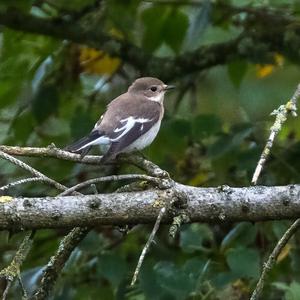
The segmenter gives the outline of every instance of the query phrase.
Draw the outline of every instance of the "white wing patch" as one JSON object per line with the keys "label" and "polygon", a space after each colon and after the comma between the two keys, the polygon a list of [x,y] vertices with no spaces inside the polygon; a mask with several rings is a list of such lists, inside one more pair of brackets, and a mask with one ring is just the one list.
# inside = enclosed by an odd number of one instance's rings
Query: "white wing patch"
{"label": "white wing patch", "polygon": [[110,139],[106,136],[100,136],[100,137],[84,145],[78,149],[76,150],[81,150],[89,146],[98,145],[108,145],[110,143]]}
{"label": "white wing patch", "polygon": [[[124,125],[114,130],[115,133],[123,131],[120,135],[113,139],[110,140],[113,142],[117,141],[125,135],[134,127],[136,123],[141,123],[139,124],[147,123],[152,121],[152,119],[139,118],[135,118],[131,116],[127,118],[120,120],[121,123],[125,123]],[[143,130],[143,124],[142,126],[140,130]]]}

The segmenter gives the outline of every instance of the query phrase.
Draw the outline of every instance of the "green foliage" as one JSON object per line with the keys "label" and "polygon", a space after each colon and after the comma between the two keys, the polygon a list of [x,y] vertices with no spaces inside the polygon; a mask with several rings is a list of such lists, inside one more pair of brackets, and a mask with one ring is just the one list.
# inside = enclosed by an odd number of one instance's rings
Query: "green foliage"
{"label": "green foliage", "polygon": [[[289,15],[299,18],[299,3],[293,0],[279,1],[229,1],[237,7],[234,14],[229,6],[218,6],[219,1],[199,1],[200,5],[180,5],[176,3],[159,3],[135,0],[107,0],[45,1],[15,0],[0,2],[0,10],[15,8],[45,18],[57,17],[56,24],[62,19],[80,23],[83,28],[90,28],[124,40],[124,49],[132,61],[120,61],[120,68],[114,74],[115,64],[110,57],[103,61],[104,52],[88,49],[92,54],[90,58],[83,57],[81,47],[70,42],[0,27],[0,138],[2,144],[37,146],[45,146],[54,143],[61,148],[88,133],[112,99],[126,90],[132,79],[142,75],[153,76],[131,66],[133,60],[125,42],[138,46],[148,60],[149,54],[172,59],[178,55],[188,58],[191,52],[199,47],[230,41],[243,32],[255,34],[260,27],[251,27],[257,20],[254,13],[247,19],[250,11],[264,7],[273,11],[287,9]],[[182,74],[175,83],[178,89],[166,96],[166,113],[159,135],[151,146],[144,151],[145,155],[171,174],[172,178],[182,183],[197,186],[217,186],[223,184],[238,186],[248,186],[273,120],[269,115],[271,111],[289,99],[299,81],[300,75],[298,61],[289,61],[286,56],[289,50],[278,47],[283,53],[268,53],[266,62],[262,48],[267,49],[267,44],[253,46],[249,40],[242,40],[236,50],[243,54],[250,47],[252,57],[243,56],[235,57],[234,48],[227,61],[222,62],[224,48],[220,49],[222,56],[214,68],[206,68],[201,74],[197,72]],[[259,275],[264,260],[289,224],[286,220],[261,224],[240,223],[236,224],[198,224],[184,225],[175,239],[171,240],[163,226],[144,263],[136,286],[128,287],[142,248],[150,232],[150,227],[138,226],[123,237],[117,229],[111,227],[95,228],[73,252],[56,286],[53,299],[129,299],[133,300],[156,299],[247,299]],[[300,120],[296,118],[287,122],[275,144],[259,183],[267,185],[281,185],[300,182]],[[267,280],[264,299],[300,299],[300,274],[299,235],[290,242]],[[28,292],[32,293],[37,286],[44,267],[55,251],[66,231],[42,230],[36,233],[33,249],[22,268],[22,279]],[[105,175],[106,169],[41,158],[27,160],[32,166],[66,185],[71,186],[86,179]],[[9,263],[23,236],[18,234],[9,239],[6,233],[0,232],[0,264],[2,268]],[[57,191],[44,184],[37,183],[10,189],[6,194],[27,196],[56,195]],[[25,177],[24,172],[5,161],[0,161],[0,186]],[[199,51],[194,63],[210,62],[212,58]],[[17,283],[11,288],[9,296],[15,299],[22,297]],[[99,192],[112,192],[115,185],[98,185]],[[112,172],[135,172],[134,167],[121,166]],[[88,64],[106,66],[106,72],[88,69]],[[278,54],[282,55],[282,63],[276,62]],[[157,68],[164,69],[164,59]],[[251,8],[243,10],[245,4]],[[99,153],[95,146],[94,152]]]}
{"label": "green foliage", "polygon": [[[188,26],[188,19],[186,15],[179,10],[166,7],[158,6],[154,6],[144,11],[142,17],[143,22],[145,27],[145,31],[143,37],[143,46],[148,50],[152,52],[155,50],[164,42],[176,53],[180,51],[182,43],[184,39]],[[160,18],[155,22],[154,21],[159,14]]]}
{"label": "green foliage", "polygon": [[244,61],[238,60],[233,62],[228,65],[228,73],[231,80],[234,85],[235,85],[238,89],[246,73],[247,69],[247,63]]}
{"label": "green foliage", "polygon": [[284,291],[284,299],[287,300],[294,300],[299,299],[300,295],[300,284],[297,282],[293,281],[290,285],[288,285],[284,283],[273,283],[274,286],[279,290]]}
{"label": "green foliage", "polygon": [[259,265],[260,267],[259,255],[258,251],[253,249],[247,249],[240,247],[238,248],[229,250],[227,254],[227,262],[232,273],[238,278],[253,278],[258,279],[259,275]]}
{"label": "green foliage", "polygon": [[191,225],[186,227],[181,230],[180,239],[180,247],[181,247],[183,251],[192,253],[198,250],[203,250],[204,248],[203,243],[209,241],[213,240],[213,234],[211,230],[208,226],[200,224],[193,224]]}

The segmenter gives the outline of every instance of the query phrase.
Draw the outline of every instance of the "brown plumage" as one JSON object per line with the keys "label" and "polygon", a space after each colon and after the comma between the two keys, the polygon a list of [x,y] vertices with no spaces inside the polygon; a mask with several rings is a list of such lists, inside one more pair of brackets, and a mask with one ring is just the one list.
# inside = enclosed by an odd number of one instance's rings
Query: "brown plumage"
{"label": "brown plumage", "polygon": [[127,92],[121,95],[108,104],[106,112],[101,117],[96,124],[94,128],[88,136],[84,137],[66,148],[67,151],[79,153],[83,156],[90,150],[91,146],[99,144],[109,145],[109,149],[103,156],[102,161],[105,162],[115,158],[117,154],[124,152],[129,152],[143,149],[151,143],[159,131],[160,125],[164,112],[163,101],[165,91],[173,87],[165,85],[160,79],[147,77],[137,79],[129,88]]}

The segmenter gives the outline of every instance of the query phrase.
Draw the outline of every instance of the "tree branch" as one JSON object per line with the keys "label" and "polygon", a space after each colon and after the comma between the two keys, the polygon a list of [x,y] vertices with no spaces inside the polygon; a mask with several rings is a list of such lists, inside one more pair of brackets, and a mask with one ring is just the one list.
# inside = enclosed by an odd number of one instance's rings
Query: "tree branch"
{"label": "tree branch", "polygon": [[[288,114],[291,113],[295,118],[297,115],[297,101],[300,95],[300,85],[299,83],[292,97],[285,105],[281,105],[278,109],[272,112],[273,115],[277,115],[274,123],[270,130],[271,132],[268,139],[260,158],[254,173],[252,180],[252,184],[256,185],[259,177],[269,155],[274,141],[277,134],[278,134],[287,118]],[[271,269],[274,265],[277,258],[288,241],[300,226],[300,219],[298,218],[288,229],[281,238],[276,245],[272,252],[268,258],[267,262],[263,264],[263,267],[261,275],[253,292],[251,296],[251,300],[259,299],[262,292],[266,277]]]}
{"label": "tree branch", "polygon": [[[76,43],[83,44],[103,50],[112,56],[119,57],[126,63],[130,64],[137,69],[143,74],[150,74],[167,81],[183,76],[189,73],[197,72],[220,64],[224,64],[237,59],[246,58],[252,61],[257,61],[259,58],[262,62],[270,59],[269,53],[281,52],[292,59],[299,59],[298,46],[297,40],[300,40],[300,34],[299,25],[291,18],[284,17],[280,14],[272,14],[272,18],[263,18],[258,14],[250,14],[249,20],[246,18],[240,26],[244,26],[244,32],[237,38],[224,42],[207,46],[203,46],[193,52],[185,53],[174,58],[162,58],[151,56],[138,47],[123,39],[119,39],[105,33],[97,28],[87,28],[77,22],[70,21],[63,19],[49,19],[36,17],[11,8],[4,11],[0,11],[0,24],[15,30],[19,30],[32,33],[41,34],[61,39],[66,39]],[[273,25],[276,18],[276,26]]]}
{"label": "tree branch", "polygon": [[262,273],[257,284],[255,289],[252,294],[250,300],[257,300],[259,299],[262,292],[264,286],[264,282],[270,270],[272,269],[276,262],[278,257],[288,242],[289,240],[295,233],[299,228],[300,224],[300,219],[298,218],[288,229],[283,235],[278,242],[272,252],[269,256],[266,262],[264,263]]}
{"label": "tree branch", "polygon": [[154,240],[156,232],[158,231],[160,223],[166,211],[166,209],[164,206],[160,211],[157,218],[151,233],[147,241],[147,242],[143,248],[143,249],[140,256],[132,279],[130,285],[133,286],[136,282],[138,276],[142,265],[146,255],[150,247]]}
{"label": "tree branch", "polygon": [[269,187],[262,186],[238,188],[229,188],[225,190],[218,188],[195,188],[174,183],[174,187],[166,190],[150,190],[135,192],[78,196],[31,198],[13,198],[0,204],[0,229],[15,229],[13,230],[48,228],[66,228],[92,226],[103,224],[115,225],[130,224],[154,223],[161,208],[165,206],[169,207],[163,219],[163,223],[171,223],[175,213],[168,203],[174,203],[174,198],[178,198],[178,191],[185,193],[187,200],[185,211],[191,222],[214,222],[261,221],[297,218],[300,214],[300,205],[299,201],[300,185]]}
{"label": "tree branch", "polygon": [[20,269],[30,250],[32,246],[33,242],[33,237],[34,233],[30,232],[26,234],[26,235],[22,242],[13,259],[9,266],[0,271],[0,278],[4,278],[6,281],[6,288],[2,296],[3,296],[2,300],[5,300],[8,293],[10,287],[12,283],[15,278],[20,276]]}
{"label": "tree branch", "polygon": [[[61,242],[61,246],[55,256],[53,256],[46,269],[42,278],[40,289],[38,291],[37,295],[50,292],[60,272],[71,253],[76,246],[84,237],[89,231],[85,228],[84,229],[78,228],[74,228]],[[32,238],[35,232],[30,232],[24,239],[11,264],[0,272],[0,277],[3,277],[7,279],[7,285],[3,295],[3,300],[4,300],[8,292],[12,282],[17,275],[24,293],[26,293],[24,289],[19,275],[21,266],[27,255],[32,245]],[[27,164],[0,150],[0,157],[26,170],[35,176],[60,190],[66,191],[68,188],[40,172]],[[2,187],[2,189],[21,183],[18,181]],[[11,200],[9,197],[0,197],[4,203]],[[81,194],[75,191],[69,191],[70,194],[81,195]],[[20,182],[24,183],[24,179]]]}
{"label": "tree branch", "polygon": [[75,248],[87,234],[90,230],[87,228],[77,228],[79,227],[73,229],[70,233],[63,238],[61,242],[55,255],[51,257],[51,258],[46,267],[43,273],[43,277],[42,278],[41,283],[38,289],[30,299],[35,300],[47,299],[52,291],[53,287],[65,264],[72,252]]}
{"label": "tree branch", "polygon": [[[6,153],[11,155],[33,157],[48,157],[81,163],[85,164],[98,165],[102,164],[101,161],[101,156],[89,155],[82,158],[79,154],[71,153],[60,149],[53,146],[44,147],[40,148],[36,147],[24,147],[12,146],[0,145],[0,150]],[[168,173],[160,168],[152,162],[145,159],[139,155],[119,155],[116,162],[123,162],[132,164],[145,171],[151,176],[158,177],[169,177]]]}
{"label": "tree branch", "polygon": [[0,157],[7,160],[23,169],[27,170],[29,172],[35,176],[42,179],[50,185],[60,190],[65,190],[68,188],[67,187],[48,177],[42,173],[28,165],[23,162],[4,152],[0,150]]}
{"label": "tree branch", "polygon": [[270,115],[277,115],[274,123],[270,130],[270,134],[266,144],[264,148],[259,161],[256,167],[251,183],[256,185],[261,172],[271,151],[275,138],[281,129],[283,124],[287,119],[288,114],[291,113],[295,118],[297,115],[297,108],[296,104],[298,99],[300,95],[300,83],[291,99],[284,105],[280,105],[278,109],[274,110]]}

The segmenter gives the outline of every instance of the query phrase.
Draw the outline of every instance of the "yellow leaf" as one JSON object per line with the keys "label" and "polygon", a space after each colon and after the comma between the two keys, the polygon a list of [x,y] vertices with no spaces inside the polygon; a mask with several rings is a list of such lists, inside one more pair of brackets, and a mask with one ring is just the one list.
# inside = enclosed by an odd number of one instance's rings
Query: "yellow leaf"
{"label": "yellow leaf", "polygon": [[284,56],[278,53],[277,52],[274,56],[274,59],[277,66],[282,67],[284,63]]}
{"label": "yellow leaf", "polygon": [[269,76],[272,72],[273,74],[274,66],[274,65],[269,64],[267,65],[258,65],[257,68],[256,74],[258,78],[263,78]]}
{"label": "yellow leaf", "polygon": [[274,55],[274,64],[258,65],[256,65],[256,76],[259,78],[263,78],[268,76],[274,72],[277,67],[282,67],[284,62],[284,56],[278,53],[277,53],[275,54]]}
{"label": "yellow leaf", "polygon": [[115,73],[119,67],[122,61],[118,58],[114,58],[110,56],[106,53],[100,50],[95,49],[91,48],[83,47],[81,48],[80,49],[80,54],[79,58],[81,67],[84,72],[92,74],[107,75],[111,75]]}
{"label": "yellow leaf", "polygon": [[288,243],[289,244],[286,244],[279,255],[277,259],[277,263],[278,263],[285,259],[289,254],[291,249],[292,249],[292,245]]}
{"label": "yellow leaf", "polygon": [[10,196],[0,196],[0,203],[4,203],[9,202],[14,198]]}

